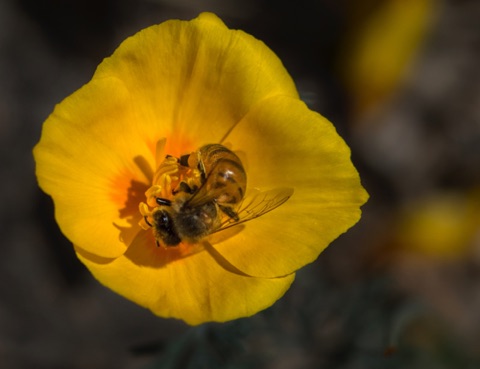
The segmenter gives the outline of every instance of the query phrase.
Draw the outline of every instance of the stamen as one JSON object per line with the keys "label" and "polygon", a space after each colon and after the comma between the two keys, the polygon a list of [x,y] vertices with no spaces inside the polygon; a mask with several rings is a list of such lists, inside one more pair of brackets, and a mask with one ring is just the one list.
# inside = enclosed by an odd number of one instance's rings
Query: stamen
{"label": "stamen", "polygon": [[145,230],[147,230],[152,227],[152,224],[148,219],[152,217],[152,212],[149,208],[147,204],[143,202],[142,201],[139,205],[139,211],[142,216],[142,219],[138,222],[139,226]]}
{"label": "stamen", "polygon": [[162,186],[163,189],[171,193],[171,188],[170,186],[172,182],[178,180],[178,177],[174,175],[177,174],[179,170],[179,165],[177,159],[173,157],[166,157],[160,165],[157,170],[155,174],[153,179],[153,183]]}

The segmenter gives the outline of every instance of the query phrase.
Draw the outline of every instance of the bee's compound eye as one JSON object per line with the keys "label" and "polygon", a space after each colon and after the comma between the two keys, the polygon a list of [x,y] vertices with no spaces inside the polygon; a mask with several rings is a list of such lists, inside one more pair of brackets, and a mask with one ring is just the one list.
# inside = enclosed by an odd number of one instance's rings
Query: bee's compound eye
{"label": "bee's compound eye", "polygon": [[156,203],[161,206],[171,206],[171,201],[167,199],[161,198],[156,198]]}
{"label": "bee's compound eye", "polygon": [[172,246],[176,246],[182,241],[177,231],[173,220],[170,214],[165,210],[158,210],[153,213],[155,236],[158,242],[168,247]]}
{"label": "bee's compound eye", "polygon": [[171,224],[171,219],[168,213],[164,212],[161,212],[161,213],[158,218],[159,218],[158,221],[161,226],[168,228],[170,228]]}
{"label": "bee's compound eye", "polygon": [[171,232],[171,228],[173,227],[173,223],[172,219],[170,215],[167,211],[163,210],[159,210],[155,212],[154,211],[153,217],[156,228],[163,231]]}

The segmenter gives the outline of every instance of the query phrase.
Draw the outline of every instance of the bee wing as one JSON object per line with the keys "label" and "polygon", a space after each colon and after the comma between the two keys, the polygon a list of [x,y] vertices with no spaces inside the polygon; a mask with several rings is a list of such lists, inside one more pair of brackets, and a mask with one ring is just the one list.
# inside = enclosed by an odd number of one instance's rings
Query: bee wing
{"label": "bee wing", "polygon": [[253,190],[247,194],[236,209],[238,217],[237,221],[227,217],[221,224],[219,228],[214,232],[217,232],[254,219],[275,209],[287,201],[292,195],[294,191],[293,188],[279,188],[271,190],[263,191]]}
{"label": "bee wing", "polygon": [[218,195],[219,194],[215,191],[208,191],[206,188],[208,187],[204,184],[197,190],[196,190],[192,196],[187,202],[189,206],[194,207],[200,206],[215,200],[215,199]]}

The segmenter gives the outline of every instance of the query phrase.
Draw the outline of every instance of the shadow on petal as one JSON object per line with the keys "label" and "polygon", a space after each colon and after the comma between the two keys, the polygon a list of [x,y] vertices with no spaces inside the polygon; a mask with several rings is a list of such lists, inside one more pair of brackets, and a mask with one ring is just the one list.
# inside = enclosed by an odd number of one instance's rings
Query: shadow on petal
{"label": "shadow on petal", "polygon": [[[181,243],[177,246],[173,247],[168,247],[156,246],[156,242],[152,232],[148,230],[146,231],[141,230],[136,236],[129,247],[124,256],[136,265],[153,268],[164,268],[169,264],[177,262],[180,263],[186,258],[201,252],[207,252],[218,264],[221,267],[227,271],[245,277],[252,277],[237,268],[229,262],[212,246],[210,242],[205,241],[194,244]],[[243,226],[239,226],[219,233],[214,235],[223,239],[232,237],[237,234],[242,230]]]}
{"label": "shadow on petal", "polygon": [[[241,224],[239,224],[232,227],[215,232],[208,236],[207,241],[211,244],[213,245],[217,243],[225,241],[239,234],[245,227],[245,225]],[[239,242],[238,247],[242,247],[240,243]]]}
{"label": "shadow on petal", "polygon": [[250,275],[246,274],[234,266],[223,257],[210,243],[206,242],[204,242],[204,247],[205,249],[220,266],[227,271],[238,275],[247,277],[251,277]]}
{"label": "shadow on petal", "polygon": [[96,255],[86,251],[79,247],[75,245],[74,244],[74,249],[77,254],[83,258],[87,259],[88,260],[93,263],[100,265],[106,265],[110,263],[116,259],[117,258],[107,258]]}
{"label": "shadow on petal", "polygon": [[131,180],[130,185],[127,189],[127,195],[126,200],[124,204],[124,207],[119,210],[119,217],[123,219],[132,216],[139,215],[138,205],[140,202],[145,200],[145,193],[148,189],[148,185],[144,183],[139,181]]}
{"label": "shadow on petal", "polygon": [[154,268],[162,268],[171,263],[176,262],[181,262],[181,260],[196,253],[204,251],[204,247],[201,243],[193,244],[180,243],[178,246],[172,247],[168,247],[156,246],[156,241],[153,234],[150,230],[145,231],[141,230],[133,240],[124,256],[136,265]]}
{"label": "shadow on petal", "polygon": [[119,218],[124,219],[128,225],[123,224],[121,225],[113,223],[114,225],[119,231],[119,239],[128,246],[133,240],[137,234],[141,229],[138,224],[141,219],[142,218],[138,208],[138,204],[145,199],[145,191],[149,188],[146,184],[139,181],[131,180],[130,185],[127,190],[127,195],[124,203],[124,207],[119,210]]}
{"label": "shadow on petal", "polygon": [[137,166],[146,178],[147,178],[150,184],[152,180],[154,175],[154,174],[153,170],[150,165],[148,161],[142,156],[135,156],[134,161]]}

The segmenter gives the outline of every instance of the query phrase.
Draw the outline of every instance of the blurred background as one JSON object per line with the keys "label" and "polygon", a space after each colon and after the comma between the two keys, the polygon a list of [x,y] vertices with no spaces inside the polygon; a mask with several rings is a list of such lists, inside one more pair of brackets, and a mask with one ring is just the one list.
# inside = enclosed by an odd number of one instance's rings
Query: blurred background
{"label": "blurred background", "polygon": [[[274,369],[353,368],[480,368],[480,3],[476,0],[299,0],[293,1],[241,0],[1,0],[0,5],[0,148],[1,152],[0,211],[1,218],[0,297],[0,369],[100,368],[270,368]],[[281,301],[254,317],[223,324],[208,324],[192,328],[179,321],[161,319],[99,285],[77,260],[70,244],[60,233],[54,221],[52,203],[37,187],[31,150],[40,137],[42,124],[57,103],[87,82],[102,59],[110,55],[122,40],[143,28],[172,18],[192,19],[202,11],[214,11],[231,28],[240,28],[260,39],[277,53],[297,83],[301,96],[310,107],[329,118],[352,149],[352,158],[371,197],[358,224],[334,242],[316,261],[298,272],[296,281]]]}

